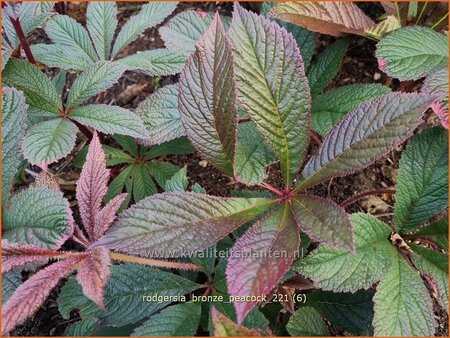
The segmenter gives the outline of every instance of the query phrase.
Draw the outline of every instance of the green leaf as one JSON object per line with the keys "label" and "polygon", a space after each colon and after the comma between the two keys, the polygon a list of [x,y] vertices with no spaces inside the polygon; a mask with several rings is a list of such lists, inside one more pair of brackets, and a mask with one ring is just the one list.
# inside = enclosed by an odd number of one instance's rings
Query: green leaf
{"label": "green leaf", "polygon": [[13,88],[3,87],[2,92],[2,130],[1,128],[2,139],[2,206],[5,206],[10,196],[11,188],[21,160],[21,156],[20,147],[24,136],[26,125],[27,107],[23,93]]}
{"label": "green leaf", "polygon": [[190,302],[188,303],[183,303],[171,306],[166,308],[159,313],[152,316],[140,326],[135,329],[132,336],[194,336],[200,321],[201,307],[201,303],[195,302]]}
{"label": "green leaf", "polygon": [[152,161],[147,165],[150,173],[155,179],[159,186],[163,187],[163,189],[166,185],[166,182],[170,179],[177,173],[179,172],[180,168],[170,163],[161,162],[157,161]]}
{"label": "green leaf", "polygon": [[412,269],[404,258],[397,252],[392,259],[391,266],[387,274],[377,287],[377,290],[374,296],[374,309],[375,313],[373,321],[374,331],[374,336],[433,336],[435,331],[435,323],[432,302],[427,290],[418,272]]}
{"label": "green leaf", "polygon": [[1,281],[2,279],[2,305],[12,296],[15,291],[22,283],[22,279],[21,272],[19,271],[11,271],[6,273],[2,274]]}
{"label": "green leaf", "polygon": [[98,55],[103,60],[108,60],[110,57],[111,45],[118,22],[116,17],[117,15],[117,7],[115,2],[90,2],[87,7],[86,20],[86,25]]}
{"label": "green leaf", "polygon": [[1,52],[2,64],[2,72],[9,60],[13,51],[11,50],[6,50],[2,48]]}
{"label": "green leaf", "polygon": [[330,90],[313,98],[312,105],[312,123],[314,130],[322,136],[326,135],[346,114],[361,104],[367,101],[381,96],[390,92],[390,88],[379,84],[352,84]]}
{"label": "green leaf", "polygon": [[168,85],[156,91],[152,94],[138,106],[136,113],[141,117],[150,136],[145,142],[148,145],[160,144],[186,135],[184,128],[181,122],[178,106],[178,85]]}
{"label": "green leaf", "polygon": [[240,123],[238,127],[238,136],[234,160],[234,175],[237,180],[248,185],[256,185],[262,182],[267,177],[266,170],[267,166],[276,161],[276,157],[271,149],[266,145],[265,141],[258,131],[253,123]]}
{"label": "green leaf", "polygon": [[80,123],[96,129],[101,132],[108,134],[114,134],[116,133],[131,136],[138,138],[146,138],[148,134],[141,120],[137,115],[126,109],[116,106],[112,106],[104,104],[94,104],[74,108],[69,114],[70,118]]}
{"label": "green leaf", "polygon": [[342,61],[346,53],[351,40],[343,38],[338,40],[325,49],[318,57],[316,62],[311,67],[308,73],[308,80],[311,90],[311,95],[314,97],[322,92],[325,88],[338,73],[341,67]]}
{"label": "green leaf", "polygon": [[315,308],[334,326],[357,336],[373,336],[373,331],[372,323],[373,315],[373,291],[358,291],[355,293],[338,293],[327,291],[315,291],[308,294],[306,304]]}
{"label": "green leaf", "polygon": [[282,175],[287,187],[291,184],[299,168],[305,154],[309,140],[308,130],[309,126],[310,95],[299,50],[292,36],[274,22],[245,10],[236,2],[232,22],[229,32],[233,45],[237,98],[245,111],[252,119],[261,133],[268,141],[280,159]]}
{"label": "green leaf", "polygon": [[23,91],[25,95],[27,103],[31,106],[50,113],[58,115],[62,107],[62,102],[54,86],[49,78],[34,65],[26,61],[15,59],[11,59],[6,66],[2,74],[2,78],[5,85],[14,87],[19,90]]}
{"label": "green leaf", "polygon": [[408,244],[414,252],[419,255],[410,255],[415,267],[424,275],[427,275],[432,277],[436,284],[439,292],[437,298],[441,306],[447,311],[449,305],[448,282],[448,255],[437,251],[410,243]]}
{"label": "green leaf", "polygon": [[139,155],[139,151],[137,142],[135,138],[128,136],[116,134],[111,137],[119,144],[119,145],[135,157]]}
{"label": "green leaf", "polygon": [[178,3],[176,2],[151,2],[143,5],[139,13],[128,20],[124,25],[116,38],[112,52],[112,56],[116,57],[119,52],[134,40],[147,29],[155,26],[163,22],[164,19],[174,11]]}
{"label": "green leaf", "polygon": [[42,122],[31,127],[25,136],[22,147],[24,156],[31,164],[38,165],[45,169],[48,164],[52,163],[64,157],[69,154],[75,145],[76,137],[78,130],[75,124],[67,119],[57,118],[44,122]]}
{"label": "green leaf", "polygon": [[192,144],[202,156],[226,174],[232,176],[233,172],[232,163],[234,155],[236,138],[236,125],[237,121],[236,104],[233,82],[232,55],[230,43],[217,13],[212,23],[202,38],[197,42],[195,53],[190,57],[186,66],[181,73],[179,91],[179,106],[181,117],[186,133]]}
{"label": "green leaf", "polygon": [[[294,36],[300,51],[303,61],[305,69],[308,69],[311,60],[315,50],[316,44],[315,39],[317,35],[313,32],[304,28],[291,23],[285,22],[277,19],[273,19],[278,24],[283,27]],[[263,2],[260,13],[263,15],[267,16],[271,9],[275,6],[277,2],[271,1],[273,2],[267,1],[269,2]]]}
{"label": "green leaf", "polygon": [[72,18],[66,15],[54,15],[47,23],[45,30],[48,36],[54,44],[59,45],[59,48],[69,47],[84,55],[89,57],[94,62],[98,60],[98,56],[94,49],[88,33],[82,25]]}
{"label": "green leaf", "polygon": [[186,191],[188,184],[187,170],[187,166],[185,166],[176,173],[168,180],[167,179],[166,183],[164,187],[164,190],[168,192],[175,192],[180,191],[178,192]]}
{"label": "green leaf", "polygon": [[15,243],[26,244],[32,244],[46,248],[56,249],[60,247],[72,232],[73,221],[68,201],[64,198],[62,193],[46,188],[30,188],[17,194],[11,199],[9,207],[4,210],[3,229],[3,238]]}
{"label": "green leaf", "polygon": [[202,187],[202,186],[197,183],[194,183],[191,187],[191,191],[197,193],[205,193],[206,195],[206,189]]}
{"label": "green leaf", "polygon": [[65,332],[66,337],[67,336],[74,336],[78,337],[83,336],[92,336],[94,333],[98,323],[98,319],[96,318],[91,318],[89,319],[84,319],[76,323],[69,326]]}
{"label": "green leaf", "polygon": [[413,230],[424,224],[447,207],[448,201],[448,138],[447,131],[439,127],[435,127],[424,131],[416,136],[408,145],[402,154],[399,164],[399,168],[397,176],[397,191],[395,195],[394,222],[396,229],[405,233]]}
{"label": "green leaf", "polygon": [[141,71],[150,76],[163,76],[174,75],[180,72],[186,62],[186,56],[182,54],[179,54],[167,49],[156,49],[136,53],[136,54],[119,59],[116,62],[126,66],[128,70],[132,70]]}
{"label": "green leaf", "polygon": [[317,310],[313,308],[308,306],[303,306],[290,318],[286,328],[291,336],[329,336],[330,333],[327,327],[320,314]]}
{"label": "green leaf", "polygon": [[368,214],[357,213],[352,215],[352,222],[354,226],[356,247],[355,254],[341,249],[331,248],[322,244],[302,260],[297,262],[293,267],[305,276],[312,279],[324,290],[343,291],[349,291],[354,292],[360,289],[367,289],[382,278],[386,274],[391,262],[390,258],[393,248],[389,241],[389,237],[391,230],[385,223]]}
{"label": "green leaf", "polygon": [[[132,183],[133,179],[132,172],[132,166],[126,166],[119,174],[118,176],[111,181],[108,187],[108,191],[105,197],[105,203],[107,203],[122,192],[127,182],[127,181],[131,182],[131,187],[130,191],[132,191]],[[126,207],[129,203],[131,198],[131,194],[128,194],[127,198],[122,205],[123,208],[124,204]]]}
{"label": "green leaf", "polygon": [[145,164],[137,164],[133,166],[133,197],[135,202],[138,202],[146,197],[157,193],[157,189],[151,177],[147,167]]}
{"label": "green leaf", "polygon": [[440,220],[435,222],[428,226],[418,231],[407,237],[422,238],[429,239],[431,240],[447,251],[448,251],[448,214],[445,214]]}
{"label": "green leaf", "polygon": [[330,200],[314,196],[303,195],[299,195],[291,199],[291,209],[298,226],[304,232],[315,241],[323,242],[331,247],[340,248],[351,251],[355,249],[353,229],[349,216],[346,211]]}
{"label": "green leaf", "polygon": [[[126,263],[128,264],[115,265],[111,266],[111,276],[106,286],[104,296],[105,310],[101,311],[95,304],[84,296],[81,287],[73,277],[64,285],[57,300],[59,309],[64,318],[68,318],[71,310],[79,308],[82,319],[99,318],[103,325],[121,326],[140,321],[172,303],[174,300],[170,301],[164,300],[163,296],[180,298],[186,294],[199,288],[199,285],[177,275],[151,267]],[[152,301],[147,301],[142,297],[163,297]]]}
{"label": "green leaf", "polygon": [[362,35],[365,29],[373,25],[373,21],[355,4],[350,2],[338,2],[319,1],[315,2],[283,2],[276,5],[271,11],[269,15],[282,20],[287,21],[314,31],[335,36],[340,36],[346,33]]}
{"label": "green leaf", "polygon": [[48,67],[65,69],[66,70],[75,70],[79,71],[87,68],[95,62],[90,58],[87,54],[72,47],[58,45],[56,44],[36,44],[31,46],[30,46],[32,53],[36,60],[44,64]]}
{"label": "green leaf", "polygon": [[436,32],[431,28],[419,26],[412,26],[399,29],[386,36],[378,43],[376,53],[381,71],[385,72],[390,76],[400,79],[401,81],[408,80],[416,80],[437,68],[448,64],[448,40],[446,35]]}
{"label": "green leaf", "polygon": [[74,108],[90,98],[109,88],[119,80],[125,70],[125,68],[116,62],[100,61],[87,68],[80,76],[79,75],[73,83],[70,90],[67,101],[67,108]]}
{"label": "green leaf", "polygon": [[243,224],[252,219],[275,203],[275,201],[269,199],[219,198],[202,194],[187,192],[177,192],[152,195],[137,203],[122,213],[106,234],[98,243],[111,249],[134,254],[157,257],[176,257],[188,255],[206,249]]}
{"label": "green leaf", "polygon": [[66,84],[67,74],[67,72],[63,69],[62,69],[53,77],[52,82],[59,96],[62,97],[64,93],[64,88]]}
{"label": "green leaf", "polygon": [[297,186],[296,190],[303,189],[335,176],[343,176],[365,167],[404,141],[421,122],[421,117],[433,101],[432,97],[421,94],[405,94],[396,92],[385,95],[362,104],[348,114],[325,136],[317,154],[311,157],[302,174],[304,181]]}
{"label": "green leaf", "polygon": [[193,152],[192,146],[187,138],[183,137],[167,142],[163,143],[159,145],[155,145],[151,146],[149,150],[144,154],[144,159],[149,160],[158,157],[169,155],[189,154]]}
{"label": "green leaf", "polygon": [[[135,162],[135,159],[121,150],[107,145],[102,145],[103,150],[105,153],[105,155],[107,166],[113,166],[126,163],[131,164]],[[84,146],[78,153],[74,160],[74,165],[78,168],[82,168],[86,160],[88,150],[88,146]]]}

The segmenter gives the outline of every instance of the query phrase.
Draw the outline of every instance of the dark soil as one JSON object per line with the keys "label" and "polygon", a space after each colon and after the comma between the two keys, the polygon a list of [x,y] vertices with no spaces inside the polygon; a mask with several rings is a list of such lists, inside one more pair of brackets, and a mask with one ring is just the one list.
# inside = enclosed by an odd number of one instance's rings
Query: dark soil
{"label": "dark soil", "polygon": [[[330,198],[336,202],[340,203],[360,193],[375,189],[393,188],[401,149],[397,149],[366,168],[346,177],[332,179],[308,189],[307,193]],[[395,88],[399,85],[380,71],[374,58],[375,42],[355,37],[343,62],[342,69],[327,89],[355,83],[369,83],[378,82]],[[157,78],[134,72],[127,72],[106,94],[105,103],[118,105],[132,110],[158,88],[178,81],[178,76],[172,76]],[[187,165],[190,184],[198,183],[205,188],[208,194],[219,196],[229,196],[231,190],[247,189],[263,190],[257,187],[247,187],[224,175],[208,163],[204,167],[205,161],[197,154],[188,155],[168,156],[161,159],[182,166]],[[62,319],[58,311],[56,302],[59,286],[52,291],[51,296],[33,317],[14,331],[12,335],[31,336],[63,335],[66,328],[79,318],[75,310],[69,320]],[[391,223],[393,211],[393,197],[389,195],[380,195],[378,200],[370,200],[368,204],[361,200],[349,206],[347,212],[371,212],[387,223]],[[62,185],[64,192],[71,202],[75,201],[74,194],[75,182],[78,177],[80,170],[74,167],[72,162],[75,151],[71,157],[51,166],[50,170],[66,183]],[[165,47],[158,33],[158,28],[148,30],[120,54],[124,56],[140,51]],[[205,3],[185,2],[180,3],[174,15],[187,9],[200,9],[206,11],[218,10],[221,14],[230,15],[233,3],[219,3],[211,2]],[[129,17],[139,10],[139,3],[119,2],[119,26],[123,25]],[[86,3],[65,3],[66,13],[80,22],[85,22]],[[435,306],[437,318],[439,322],[438,335],[446,335],[448,331],[447,315],[439,306]],[[269,168],[267,182],[276,187],[281,187],[281,178],[278,163]],[[376,19],[384,12],[378,3],[358,3],[360,7]],[[335,40],[332,37],[318,34],[317,43],[319,52]],[[37,30],[30,38],[31,43],[50,42],[42,30]],[[251,3],[242,3],[249,9],[258,10],[258,4]],[[310,146],[308,157],[315,153],[318,147],[314,143]],[[74,243],[66,243],[67,248],[74,249]],[[55,70],[48,69],[48,74],[55,74]],[[110,139],[105,137],[103,142],[108,143]],[[340,334],[338,330],[332,329],[335,334]],[[31,182],[33,177],[26,177]]]}

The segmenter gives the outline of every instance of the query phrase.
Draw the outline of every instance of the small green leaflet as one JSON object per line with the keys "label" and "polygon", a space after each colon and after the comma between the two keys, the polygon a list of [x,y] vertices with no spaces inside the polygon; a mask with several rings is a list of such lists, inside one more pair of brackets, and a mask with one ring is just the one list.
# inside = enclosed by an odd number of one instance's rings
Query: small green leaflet
{"label": "small green leaflet", "polygon": [[32,52],[36,60],[44,64],[48,67],[60,68],[67,70],[73,70],[82,71],[94,63],[87,54],[74,48],[66,46],[62,46],[57,44],[36,44],[31,46],[30,47]]}
{"label": "small green leaflet", "polygon": [[346,114],[361,104],[367,101],[386,94],[390,92],[390,88],[379,84],[351,84],[327,91],[323,94],[314,97],[312,101],[312,121],[313,129],[322,136],[326,135]]}
{"label": "small green leaflet", "polygon": [[290,186],[300,166],[309,141],[308,129],[309,125],[310,97],[309,90],[300,53],[293,36],[274,22],[243,9],[239,4],[235,3],[232,22],[229,33],[233,46],[237,98],[243,109],[252,119],[255,123],[262,136],[266,138],[280,159],[282,175],[286,186]]}
{"label": "small green leaflet", "polygon": [[291,336],[329,336],[330,333],[325,323],[320,314],[317,310],[312,307],[306,306],[301,306],[297,312],[290,318],[286,328]]}
{"label": "small green leaflet", "polygon": [[362,288],[367,289],[382,278],[386,273],[390,265],[391,256],[394,249],[388,240],[391,230],[385,223],[368,214],[357,213],[352,215],[352,222],[354,226],[356,250],[354,254],[345,250],[332,248],[322,244],[317,249],[313,251],[304,259],[295,264],[294,268],[300,272],[305,276],[312,279],[324,290],[343,291],[349,291],[354,292]]}
{"label": "small green leaflet", "polygon": [[396,30],[382,39],[377,46],[376,54],[379,64],[380,69],[385,72],[390,76],[400,79],[401,81],[408,80],[416,80],[437,68],[448,64],[448,39],[445,34],[439,33],[428,27],[416,26],[411,26]]}
{"label": "small green leaflet", "polygon": [[191,302],[189,303],[182,303],[165,308],[159,313],[152,316],[140,326],[135,329],[132,336],[194,336],[200,321],[201,309],[201,302]]}
{"label": "small green leaflet", "polygon": [[374,298],[374,309],[375,313],[373,321],[374,331],[374,336],[433,336],[435,331],[435,322],[431,298],[418,272],[412,269],[404,258],[396,251],[390,263],[390,267],[389,271],[384,278],[378,285]]}
{"label": "small green leaflet", "polygon": [[86,25],[95,48],[100,59],[106,60],[110,59],[111,45],[117,25],[117,6],[115,2],[93,1],[88,4],[86,15]]}
{"label": "small green leaflet", "polygon": [[408,145],[401,156],[397,178],[397,191],[395,195],[395,210],[394,221],[397,231],[409,232],[424,224],[447,207],[448,201],[448,131],[439,127],[434,127],[426,130],[417,135]]}
{"label": "small green leaflet", "polygon": [[132,70],[141,71],[150,76],[163,76],[174,75],[180,72],[186,62],[186,56],[182,54],[178,54],[167,49],[156,49],[136,53],[136,54],[119,59],[116,62],[126,66],[128,70]]}
{"label": "small green leaflet", "polygon": [[[62,193],[46,188],[30,188],[20,193],[16,194],[10,201],[10,206],[4,210],[3,229],[3,238],[15,243],[28,244],[32,244],[46,248],[53,249],[58,249],[72,233],[73,221],[68,201],[64,198]],[[48,213],[51,207],[52,212]]]}
{"label": "small green leaflet", "polygon": [[185,166],[176,173],[168,180],[167,180],[165,185],[164,190],[168,192],[184,191],[186,190],[188,185],[187,170],[187,166]]}

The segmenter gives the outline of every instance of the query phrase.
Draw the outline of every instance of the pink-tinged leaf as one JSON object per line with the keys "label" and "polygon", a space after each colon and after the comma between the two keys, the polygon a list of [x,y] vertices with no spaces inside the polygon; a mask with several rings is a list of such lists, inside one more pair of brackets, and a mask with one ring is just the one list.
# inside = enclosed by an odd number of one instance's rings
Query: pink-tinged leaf
{"label": "pink-tinged leaf", "polygon": [[444,128],[448,129],[448,67],[444,67],[436,70],[429,74],[428,74],[424,82],[420,92],[424,93],[434,95],[438,98],[435,103],[432,104],[431,107],[438,117],[441,123]]}
{"label": "pink-tinged leaf", "polygon": [[188,255],[205,249],[214,244],[245,223],[251,220],[275,204],[276,200],[261,198],[218,198],[201,193],[179,192],[152,195],[142,200],[120,214],[118,218],[104,236],[96,242],[95,246],[103,245],[110,249],[132,254],[150,257],[178,257]]}
{"label": "pink-tinged leaf", "polygon": [[196,51],[189,59],[185,67],[181,73],[179,89],[179,107],[182,121],[188,137],[196,149],[207,159],[225,173],[229,175],[233,174],[232,162],[236,140],[236,128],[237,118],[232,69],[232,54],[231,47],[218,14],[217,13],[210,26],[203,36],[196,44]]}
{"label": "pink-tinged leaf", "polygon": [[[242,337],[249,336],[263,336],[258,330],[254,329],[249,329],[241,325],[238,325],[230,319],[220,312],[213,306],[211,309],[211,313],[214,331],[214,337],[226,337],[230,336],[235,337],[244,336]],[[268,333],[263,335],[267,336],[270,335],[270,332],[267,332]]]}
{"label": "pink-tinged leaf", "polygon": [[93,301],[102,309],[104,309],[104,288],[110,276],[111,272],[110,268],[111,262],[109,251],[103,247],[98,247],[88,251],[88,256],[82,264],[77,273],[77,280],[82,287],[85,296]]}
{"label": "pink-tinged leaf", "polygon": [[237,98],[243,109],[251,118],[261,134],[273,149],[280,160],[281,170],[286,186],[290,186],[298,171],[309,142],[310,110],[311,106],[308,82],[305,76],[303,61],[295,39],[285,28],[281,27],[275,22],[245,10],[239,4],[235,3],[232,22],[228,33],[233,44],[234,67],[236,83]]}
{"label": "pink-tinged leaf", "polygon": [[[298,229],[288,203],[284,203],[272,212],[267,217],[255,224],[235,243],[230,256],[226,270],[228,290],[231,296],[261,296],[269,293],[289,269],[299,249],[300,240]],[[236,311],[238,324],[241,324],[247,315],[258,302],[254,301],[239,301],[234,304]]]}
{"label": "pink-tinged leaf", "polygon": [[292,212],[299,228],[314,240],[325,243],[332,247],[345,249],[351,251],[355,249],[353,228],[348,214],[333,201],[315,196],[299,195],[292,199],[291,206]]}
{"label": "pink-tinged leaf", "polygon": [[381,58],[377,59],[378,64],[378,68],[383,72],[386,72],[387,66],[387,61],[385,59]]}
{"label": "pink-tinged leaf", "polygon": [[85,257],[85,255],[81,255],[55,263],[38,272],[32,276],[25,282],[17,288],[13,295],[2,307],[2,335],[4,335],[12,330],[16,326],[24,322],[30,316],[36,312],[46,299],[54,287],[58,284],[59,280],[69,275]]}
{"label": "pink-tinged leaf", "polygon": [[279,3],[273,7],[269,15],[276,18],[304,27],[310,30],[335,36],[340,36],[346,33],[363,35],[365,30],[375,24],[372,20],[361,11],[356,4],[349,2],[342,2],[320,1],[313,2],[307,1],[299,2],[285,2]]}
{"label": "pink-tinged leaf", "polygon": [[14,268],[26,265],[26,264],[34,262],[38,262],[45,263],[50,259],[60,257],[61,253],[56,251],[29,244],[24,244],[12,243],[6,240],[2,240],[2,273],[6,273]]}
{"label": "pink-tinged leaf", "polygon": [[79,207],[81,218],[88,235],[91,240],[95,238],[94,229],[97,216],[100,211],[102,201],[107,191],[107,185],[109,177],[109,171],[106,167],[105,155],[96,132],[95,131],[89,147],[85,164],[84,165],[77,184],[76,195]]}
{"label": "pink-tinged leaf", "polygon": [[114,221],[116,217],[116,213],[122,204],[125,200],[129,194],[124,193],[117,196],[113,199],[105,206],[101,210],[97,215],[95,224],[94,229],[94,240],[100,239]]}
{"label": "pink-tinged leaf", "polygon": [[333,177],[344,176],[367,166],[406,140],[413,132],[421,122],[425,112],[434,101],[434,97],[423,94],[408,94],[395,92],[390,93],[362,104],[346,115],[326,136],[317,154],[311,157],[302,174],[304,180],[297,186],[296,190],[301,190]]}
{"label": "pink-tinged leaf", "polygon": [[447,129],[449,129],[448,110],[449,109],[445,107],[444,103],[440,102],[436,102],[431,105],[431,107],[432,109],[438,117],[440,121],[442,126]]}

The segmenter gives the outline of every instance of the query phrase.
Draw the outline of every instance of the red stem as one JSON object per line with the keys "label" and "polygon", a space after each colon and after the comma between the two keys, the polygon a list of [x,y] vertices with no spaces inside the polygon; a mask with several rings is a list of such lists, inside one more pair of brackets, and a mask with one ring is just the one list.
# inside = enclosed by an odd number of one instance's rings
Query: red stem
{"label": "red stem", "polygon": [[[18,17],[14,18],[8,14],[8,16],[14,28],[19,39],[21,45],[29,62],[33,64],[36,64],[35,60],[32,53],[28,42],[22,28]],[[2,2],[2,7],[5,8],[8,6],[6,3]]]}
{"label": "red stem", "polygon": [[282,197],[283,195],[284,197],[284,193],[279,190],[276,188],[267,183],[264,182],[259,185],[273,192],[277,195]]}
{"label": "red stem", "polygon": [[322,143],[322,141],[320,137],[317,133],[312,130],[309,131],[309,132],[311,140],[315,142],[316,144],[320,146]]}
{"label": "red stem", "polygon": [[90,140],[92,139],[93,135],[93,133],[86,127],[78,122],[74,120],[70,119],[70,121],[71,121],[76,124],[76,125],[83,134]]}
{"label": "red stem", "polygon": [[371,195],[388,194],[395,194],[396,190],[397,189],[376,189],[378,190],[373,190],[361,193],[346,200],[339,205],[343,208],[344,208],[363,198]]}

